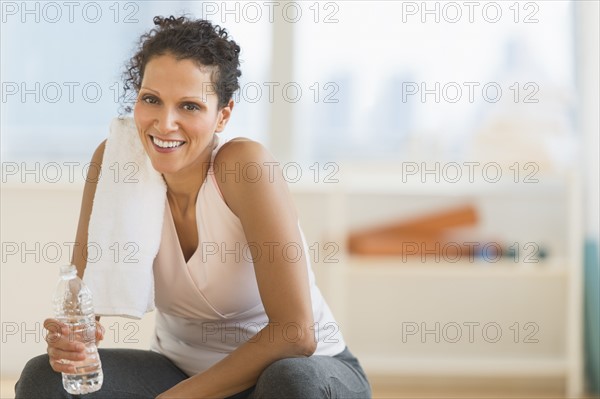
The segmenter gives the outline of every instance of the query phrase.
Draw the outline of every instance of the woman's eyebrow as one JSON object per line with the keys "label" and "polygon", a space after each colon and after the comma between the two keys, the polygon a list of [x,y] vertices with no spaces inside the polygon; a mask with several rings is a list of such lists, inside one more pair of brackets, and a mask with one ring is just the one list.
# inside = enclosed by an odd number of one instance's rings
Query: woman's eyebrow
{"label": "woman's eyebrow", "polygon": [[[184,96],[186,97],[182,97],[181,100],[191,99],[195,99],[200,101],[201,102],[206,104],[207,103],[207,99],[202,97],[194,96]],[[143,86],[141,86],[141,89],[143,89],[155,92],[156,93],[160,96],[160,92],[156,90]]]}
{"label": "woman's eyebrow", "polygon": [[189,99],[195,99],[200,101],[204,103],[207,103],[207,100],[205,98],[194,96],[186,96],[181,98],[182,100]]}
{"label": "woman's eyebrow", "polygon": [[160,95],[160,92],[156,90],[143,86],[142,86],[139,88],[144,89],[155,92],[156,93],[159,95]]}

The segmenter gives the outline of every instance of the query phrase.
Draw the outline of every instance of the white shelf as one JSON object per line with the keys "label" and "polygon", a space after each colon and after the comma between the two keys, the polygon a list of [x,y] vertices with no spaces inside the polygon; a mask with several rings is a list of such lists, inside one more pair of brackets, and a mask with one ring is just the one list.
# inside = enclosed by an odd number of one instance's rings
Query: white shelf
{"label": "white shelf", "polygon": [[[306,180],[290,185],[294,194],[316,195],[326,210],[322,221],[327,238],[340,244],[339,262],[326,266],[327,286],[334,312],[342,326],[352,326],[348,336],[367,372],[375,375],[466,376],[499,377],[504,376],[531,377],[544,376],[565,378],[568,397],[581,394],[583,377],[581,255],[582,247],[581,183],[578,174],[538,175],[539,183],[529,184],[507,180],[497,183],[424,183],[399,179],[398,168],[383,168],[375,174],[372,167],[361,170],[340,167],[339,182],[326,184]],[[381,203],[394,213],[395,199],[407,202],[442,198],[442,203],[455,202],[455,198],[468,198],[480,205],[500,206],[521,201],[528,206],[553,200],[557,210],[548,216],[564,219],[564,226],[559,221],[549,225],[565,229],[565,248],[540,262],[515,262],[506,257],[494,263],[481,259],[466,259],[455,263],[442,259],[438,263],[430,253],[423,262],[419,256],[404,258],[400,256],[359,256],[348,253],[347,238],[350,231],[349,211],[360,211],[361,203],[377,206],[377,196],[386,197]],[[506,329],[518,320],[538,322],[544,338],[536,348],[529,347],[523,352],[514,352],[516,348],[498,345],[496,350],[487,350],[476,358],[454,354],[444,358],[426,348],[411,348],[410,358],[403,356],[391,331],[382,331],[378,342],[373,341],[376,331],[353,324],[353,313],[357,310],[398,329],[406,316],[410,321],[453,320],[495,320],[503,322]],[[527,214],[509,220],[518,230],[520,221],[529,228]],[[377,209],[378,219],[385,220],[383,209]],[[447,301],[448,309],[435,301]],[[384,357],[386,345],[393,349]]]}
{"label": "white shelf", "polygon": [[392,359],[387,357],[367,356],[362,356],[360,361],[366,372],[381,375],[440,376],[500,377],[565,377],[567,373],[567,362],[561,358],[533,359],[523,359],[499,358],[495,359],[485,358],[480,359],[416,358],[398,358]]}

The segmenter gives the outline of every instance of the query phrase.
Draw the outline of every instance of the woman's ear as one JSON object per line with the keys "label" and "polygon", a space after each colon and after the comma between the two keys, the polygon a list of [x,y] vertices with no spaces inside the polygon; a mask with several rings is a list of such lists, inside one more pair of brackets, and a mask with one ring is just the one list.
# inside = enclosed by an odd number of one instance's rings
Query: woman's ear
{"label": "woman's ear", "polygon": [[222,132],[224,129],[231,116],[232,111],[234,106],[234,102],[233,99],[230,99],[227,105],[222,108],[219,112],[218,116],[219,120],[217,126],[215,130],[217,132]]}

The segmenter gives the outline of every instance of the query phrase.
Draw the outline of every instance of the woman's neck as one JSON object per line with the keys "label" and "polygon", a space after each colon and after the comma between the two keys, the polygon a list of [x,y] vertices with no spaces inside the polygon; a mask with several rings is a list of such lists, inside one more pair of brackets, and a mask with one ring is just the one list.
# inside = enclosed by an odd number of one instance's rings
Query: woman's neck
{"label": "woman's neck", "polygon": [[202,185],[205,181],[209,170],[212,153],[214,146],[207,148],[207,153],[203,154],[199,157],[198,161],[186,168],[174,174],[162,174],[167,186],[167,197],[170,204],[184,215],[190,209],[195,209],[196,200],[200,189]]}

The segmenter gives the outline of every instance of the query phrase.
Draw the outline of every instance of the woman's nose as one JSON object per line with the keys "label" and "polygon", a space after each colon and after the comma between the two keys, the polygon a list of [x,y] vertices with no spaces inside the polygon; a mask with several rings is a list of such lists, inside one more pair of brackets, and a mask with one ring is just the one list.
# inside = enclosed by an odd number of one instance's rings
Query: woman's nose
{"label": "woman's nose", "polygon": [[178,130],[178,124],[176,112],[168,109],[164,109],[157,117],[155,121],[155,128],[162,134],[167,134],[175,132]]}

